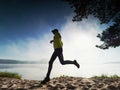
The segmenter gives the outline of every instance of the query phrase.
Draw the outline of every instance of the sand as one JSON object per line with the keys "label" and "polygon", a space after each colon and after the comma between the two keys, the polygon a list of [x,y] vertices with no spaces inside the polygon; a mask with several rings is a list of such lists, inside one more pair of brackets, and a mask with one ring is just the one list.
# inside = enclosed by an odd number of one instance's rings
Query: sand
{"label": "sand", "polygon": [[75,77],[66,76],[62,76],[60,77],[54,78],[49,81],[49,82],[43,85],[39,83],[42,81],[38,80],[30,80],[20,79],[10,78],[4,77],[0,77],[0,90],[120,90],[120,79],[118,78],[115,79],[111,78],[91,78]]}

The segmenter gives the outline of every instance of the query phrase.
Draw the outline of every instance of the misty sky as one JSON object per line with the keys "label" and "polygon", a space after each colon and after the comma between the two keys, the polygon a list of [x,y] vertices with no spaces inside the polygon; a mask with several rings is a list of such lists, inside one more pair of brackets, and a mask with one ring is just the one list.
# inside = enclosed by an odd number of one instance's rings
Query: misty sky
{"label": "misty sky", "polygon": [[71,13],[72,11],[66,2],[61,2],[61,0],[0,0],[0,35],[0,40],[2,40],[1,44],[2,43],[5,43],[9,41],[15,41],[27,38],[36,38],[41,35],[41,37],[44,33],[48,33],[52,28],[58,27],[56,28],[61,28],[62,24],[64,24],[66,20],[65,21],[65,17]]}
{"label": "misty sky", "polygon": [[[8,56],[11,51],[7,49],[7,47],[14,43],[18,44],[19,42],[19,46],[21,44],[20,41],[29,41],[29,39],[36,39],[41,38],[45,35],[43,34],[51,33],[50,31],[55,28],[56,28],[60,29],[61,27],[66,21],[65,17],[67,17],[72,11],[68,5],[67,3],[63,2],[60,0],[0,0],[0,37],[0,51],[2,51],[0,55],[1,58],[7,58],[8,55]],[[20,48],[27,48],[22,45],[21,46]],[[10,59],[15,57],[10,55]],[[20,59],[20,58],[21,57],[17,58]],[[12,48],[11,49],[12,51]]]}
{"label": "misty sky", "polygon": [[98,33],[100,33],[109,25],[100,25],[100,24],[99,20],[92,16],[91,17],[90,15],[88,19],[83,19],[83,21],[81,22],[72,22],[72,18],[74,15],[73,11],[67,3],[60,0],[0,0],[0,58],[3,59],[7,59],[28,60],[40,60],[43,62],[48,62],[49,59],[53,51],[53,47],[49,42],[53,37],[52,33],[51,32],[52,29],[57,28],[59,29],[62,36],[63,43],[64,47],[63,46],[64,52],[64,57],[68,59],[76,59],[80,62],[87,62],[87,63],[91,62],[95,63],[102,62],[119,62],[119,59],[120,47],[113,49],[115,48],[111,48],[108,50],[102,50],[98,48],[95,47],[96,44],[101,44],[100,40],[96,37]]}

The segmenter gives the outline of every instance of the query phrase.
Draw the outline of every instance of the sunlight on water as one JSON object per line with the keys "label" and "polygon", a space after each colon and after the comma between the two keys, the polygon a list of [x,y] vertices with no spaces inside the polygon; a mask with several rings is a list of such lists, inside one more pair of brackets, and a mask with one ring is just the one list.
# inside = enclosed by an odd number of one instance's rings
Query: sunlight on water
{"label": "sunlight on water", "polygon": [[[80,69],[76,69],[78,68],[72,65],[66,65],[62,66],[61,64],[55,64],[53,65],[53,69],[51,73],[51,78],[56,77],[58,77],[62,75],[65,75],[77,77],[91,77],[97,75],[105,74],[107,75],[111,75],[115,74],[120,75],[120,73],[119,68],[120,64],[89,64],[83,63],[82,62],[81,67]],[[0,64],[0,71],[16,72],[20,74],[21,76],[22,74],[22,78],[25,79],[38,80],[42,80],[45,76],[47,72],[48,65],[46,64]]]}

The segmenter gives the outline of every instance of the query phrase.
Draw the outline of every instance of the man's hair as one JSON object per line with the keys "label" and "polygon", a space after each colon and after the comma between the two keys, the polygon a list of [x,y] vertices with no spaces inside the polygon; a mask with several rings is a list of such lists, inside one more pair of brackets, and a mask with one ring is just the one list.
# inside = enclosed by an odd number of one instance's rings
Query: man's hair
{"label": "man's hair", "polygon": [[58,29],[53,29],[52,32],[58,32]]}

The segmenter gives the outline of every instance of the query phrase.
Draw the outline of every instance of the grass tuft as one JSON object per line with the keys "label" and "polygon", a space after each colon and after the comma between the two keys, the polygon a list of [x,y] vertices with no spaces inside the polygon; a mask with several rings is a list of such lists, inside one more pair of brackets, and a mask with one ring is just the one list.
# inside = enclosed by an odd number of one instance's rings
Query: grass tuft
{"label": "grass tuft", "polygon": [[20,75],[17,73],[5,72],[0,72],[0,77],[5,77],[14,78],[21,79],[21,75]]}
{"label": "grass tuft", "polygon": [[103,74],[100,76],[95,76],[91,78],[99,78],[104,79],[108,78],[112,79],[116,79],[120,78],[120,76],[116,75],[117,74],[113,75],[110,75],[110,76]]}

